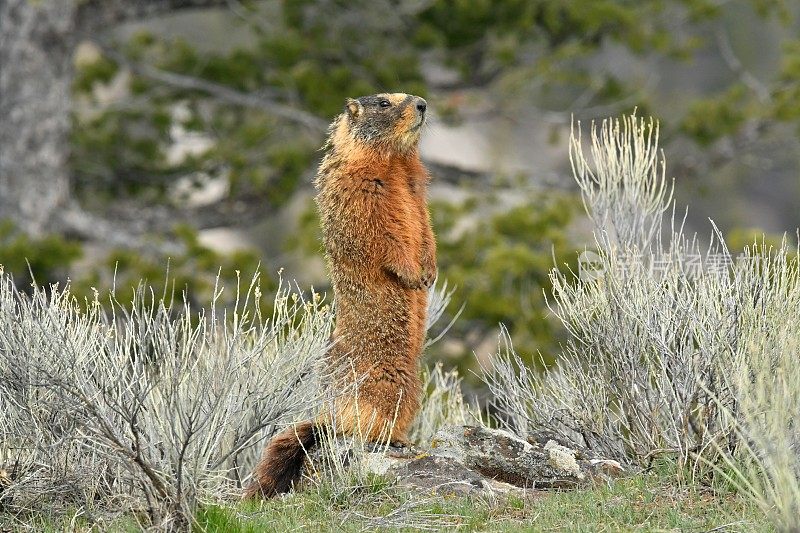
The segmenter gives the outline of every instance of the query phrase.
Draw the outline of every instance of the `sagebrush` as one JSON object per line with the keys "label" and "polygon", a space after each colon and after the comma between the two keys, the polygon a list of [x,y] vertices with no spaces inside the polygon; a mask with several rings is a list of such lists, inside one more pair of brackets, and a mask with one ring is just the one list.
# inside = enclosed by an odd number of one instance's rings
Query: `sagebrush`
{"label": "sagebrush", "polygon": [[317,364],[326,350],[331,324],[329,313],[317,294],[308,299],[284,286],[277,292],[273,317],[261,317],[255,301],[260,297],[257,278],[238,295],[234,309],[216,310],[213,300],[208,312],[194,309],[143,288],[133,294],[130,302],[122,305],[113,295],[105,305],[98,299],[81,303],[72,297],[68,287],[32,288],[28,294],[19,293],[8,276],[1,276],[0,289],[0,464],[6,465],[14,482],[0,494],[5,520],[35,511],[92,506],[95,513],[147,510],[146,523],[182,527],[198,503],[236,495],[255,461],[262,441],[276,429],[315,408],[321,374]]}
{"label": "sagebrush", "polygon": [[696,236],[685,236],[682,220],[676,218],[662,154],[658,150],[658,124],[632,116],[591,125],[591,163],[586,158],[579,125],[573,129],[570,151],[573,171],[595,230],[595,246],[580,255],[580,271],[553,269],[550,308],[571,334],[553,368],[541,373],[522,364],[506,334],[496,357],[482,369],[483,379],[490,387],[501,422],[520,435],[544,426],[576,444],[643,468],[666,456],[678,460],[680,475],[700,476],[707,482],[720,472],[758,500],[783,528],[798,528],[800,485],[798,417],[800,413],[800,381],[798,351],[800,340],[800,289],[797,253],[786,238],[777,249],[755,243],[736,257],[727,248],[722,234],[714,225],[707,246],[702,248]]}

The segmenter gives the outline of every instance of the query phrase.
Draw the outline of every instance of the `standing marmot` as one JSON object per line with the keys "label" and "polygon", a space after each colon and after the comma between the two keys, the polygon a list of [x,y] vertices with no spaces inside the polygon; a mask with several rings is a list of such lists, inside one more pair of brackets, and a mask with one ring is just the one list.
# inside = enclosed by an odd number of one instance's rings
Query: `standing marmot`
{"label": "standing marmot", "polygon": [[388,440],[397,445],[407,445],[407,431],[420,406],[419,362],[425,335],[427,291],[436,277],[435,243],[426,202],[426,187],[430,177],[419,159],[418,141],[425,119],[426,101],[419,97],[395,92],[347,100],[345,111],[332,122],[316,181],[324,243],[336,301],[335,341],[327,356],[332,369],[341,369],[338,376],[347,376],[348,392],[336,398],[334,413],[319,420],[303,422],[280,433],[268,444],[244,497],[270,496],[288,491],[300,475],[305,451],[316,443],[320,425],[333,422],[338,433],[361,433],[368,441]]}

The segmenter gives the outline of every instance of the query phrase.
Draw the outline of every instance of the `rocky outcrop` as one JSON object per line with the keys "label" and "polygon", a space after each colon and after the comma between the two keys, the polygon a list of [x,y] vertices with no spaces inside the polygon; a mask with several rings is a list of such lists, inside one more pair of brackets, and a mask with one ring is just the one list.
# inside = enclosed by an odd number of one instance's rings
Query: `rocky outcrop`
{"label": "rocky outcrop", "polygon": [[[532,435],[524,440],[506,431],[475,426],[450,426],[441,429],[432,439],[429,449],[399,452],[390,448],[375,447],[371,450],[357,450],[344,439],[337,439],[333,447],[338,455],[338,464],[362,469],[362,473],[369,473],[384,476],[400,485],[430,493],[465,495],[492,495],[519,492],[526,490],[571,489],[625,475],[625,468],[614,459],[595,457],[586,451],[563,445],[549,435]],[[331,464],[331,447],[313,450],[306,468],[308,473],[318,476]]]}

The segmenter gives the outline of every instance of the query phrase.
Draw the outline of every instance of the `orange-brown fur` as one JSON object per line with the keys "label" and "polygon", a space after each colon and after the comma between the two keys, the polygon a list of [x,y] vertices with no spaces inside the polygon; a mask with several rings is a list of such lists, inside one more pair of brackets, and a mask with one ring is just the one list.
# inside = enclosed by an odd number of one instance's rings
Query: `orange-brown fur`
{"label": "orange-brown fur", "polygon": [[427,292],[436,275],[435,241],[427,209],[426,192],[429,175],[419,159],[417,143],[425,112],[425,101],[405,94],[383,94],[348,101],[343,114],[334,119],[316,181],[325,248],[336,301],[336,320],[333,344],[327,356],[340,388],[333,411],[316,423],[306,422],[284,431],[269,443],[245,497],[268,496],[287,491],[298,478],[304,449],[314,444],[319,426],[333,424],[337,433],[362,435],[369,441],[408,445],[407,432],[419,408],[421,390],[419,362],[425,335]]}

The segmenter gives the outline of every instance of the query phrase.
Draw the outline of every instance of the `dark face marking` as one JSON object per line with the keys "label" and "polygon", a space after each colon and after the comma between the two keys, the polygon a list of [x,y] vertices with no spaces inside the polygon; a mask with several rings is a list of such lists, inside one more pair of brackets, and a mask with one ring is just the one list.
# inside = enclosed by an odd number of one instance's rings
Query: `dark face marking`
{"label": "dark face marking", "polygon": [[394,94],[376,94],[378,95],[365,96],[355,99],[361,104],[363,111],[354,119],[356,136],[365,140],[375,140],[388,135],[396,134],[396,124],[404,119],[404,113],[414,100],[413,95],[405,95],[401,98]]}

